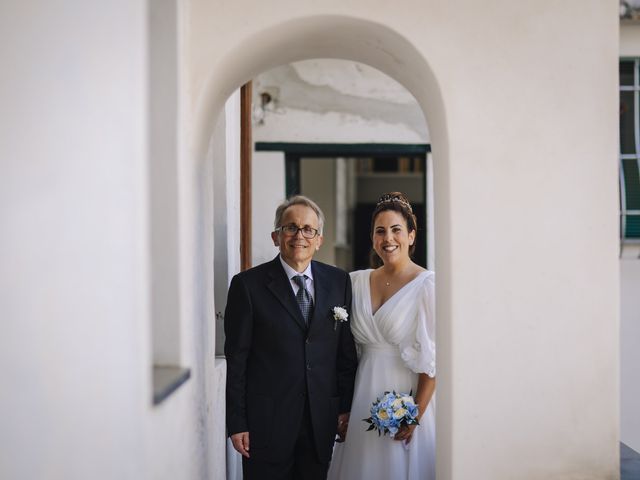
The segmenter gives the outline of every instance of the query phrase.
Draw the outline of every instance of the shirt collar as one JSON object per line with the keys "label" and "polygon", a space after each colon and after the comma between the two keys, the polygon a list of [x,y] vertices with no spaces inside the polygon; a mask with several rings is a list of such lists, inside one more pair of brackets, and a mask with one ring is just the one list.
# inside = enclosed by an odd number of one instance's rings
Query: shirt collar
{"label": "shirt collar", "polygon": [[284,261],[281,255],[278,256],[282,265],[289,280],[291,280],[294,276],[301,275],[305,275],[311,280],[313,280],[312,268],[311,267],[311,261],[304,272],[298,272],[295,270]]}

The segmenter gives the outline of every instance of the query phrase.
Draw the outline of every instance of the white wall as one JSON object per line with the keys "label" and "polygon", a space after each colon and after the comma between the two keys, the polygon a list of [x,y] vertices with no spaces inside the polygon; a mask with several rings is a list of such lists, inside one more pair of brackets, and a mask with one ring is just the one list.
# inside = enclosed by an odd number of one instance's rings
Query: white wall
{"label": "white wall", "polygon": [[227,216],[226,220],[227,238],[227,268],[229,283],[232,276],[240,271],[240,247],[239,242],[241,226],[240,221],[240,108],[240,91],[239,89],[225,102],[226,128],[225,144],[226,148],[226,180],[224,184],[226,195],[226,204]]}
{"label": "white wall", "polygon": [[220,116],[211,139],[209,155],[213,164],[213,190],[215,207],[213,213],[214,245],[214,295],[216,318],[216,354],[222,355],[224,346],[223,315],[226,305],[227,290],[232,277],[240,271],[240,205],[240,93],[238,89],[225,103],[225,112]]}
{"label": "white wall", "polygon": [[285,170],[284,155],[280,152],[253,152],[252,177],[252,265],[257,265],[272,260],[278,252],[271,239],[270,234],[273,230],[274,215],[277,207],[285,198]]}
{"label": "white wall", "polygon": [[211,440],[206,456],[210,464],[209,478],[232,480],[238,478],[238,472],[241,472],[241,457],[233,448],[226,435],[226,426],[224,421],[226,377],[226,361],[224,357],[224,315],[226,304],[228,287],[233,276],[240,271],[240,115],[240,90],[238,89],[227,100],[211,137],[206,165],[213,165],[213,181],[214,207],[213,211],[214,251],[213,260],[214,302],[210,309],[215,309],[215,369],[214,376],[207,375],[208,382],[205,391],[207,395],[208,406],[215,414],[210,417],[207,434]]}
{"label": "white wall", "polygon": [[150,243],[151,312],[152,350],[154,365],[180,365],[180,322],[178,236],[177,172],[178,168],[178,111],[179,97],[177,8],[175,0],[155,0],[149,7],[148,43],[149,51],[149,97],[148,101],[149,113],[149,165]]}
{"label": "white wall", "polygon": [[331,265],[336,265],[336,163],[335,159],[321,158],[301,158],[300,165],[300,182],[301,192],[313,199],[323,211],[325,217],[323,243],[318,252],[314,255],[314,259]]}
{"label": "white wall", "polygon": [[330,0],[320,6],[284,0],[277,6],[240,1],[225,5],[196,0],[191,3],[191,88],[198,121],[194,139],[198,152],[224,92],[270,67],[302,59],[336,56],[372,65],[396,78],[412,92],[426,113],[434,156],[438,282],[439,407],[438,418],[438,474],[443,478],[509,479],[516,478],[615,478],[618,474],[619,397],[618,368],[619,288],[617,222],[617,170],[611,159],[617,143],[616,70],[618,51],[618,10],[616,1],[520,2],[411,3],[409,8],[380,8],[363,0],[346,3]]}
{"label": "white wall", "polygon": [[633,23],[624,23],[620,25],[619,33],[620,37],[619,52],[620,57],[634,57],[640,55],[640,25]]}
{"label": "white wall", "polygon": [[151,393],[151,334],[149,320],[147,146],[147,2],[126,0],[97,5],[79,1],[38,3],[2,2],[0,9],[0,56],[2,63],[0,130],[0,218],[2,223],[0,285],[2,332],[0,336],[1,383],[0,479],[132,479],[145,477],[149,467],[145,449]]}
{"label": "white wall", "polygon": [[621,440],[636,451],[640,451],[640,415],[638,405],[640,405],[640,347],[640,260],[638,256],[640,248],[630,248],[635,254],[621,259],[621,329],[620,333],[621,345]]}
{"label": "white wall", "polygon": [[[213,161],[196,164],[185,159],[184,131],[187,129],[181,85],[185,69],[176,72],[177,106],[153,104],[154,81],[149,78],[148,2],[118,1],[96,7],[85,3],[43,4],[35,8],[6,2],[0,8],[0,37],[4,63],[0,96],[4,107],[0,118],[0,208],[3,228],[0,250],[4,253],[0,276],[3,334],[0,336],[0,356],[6,368],[3,371],[0,410],[3,412],[3,426],[0,433],[0,477],[13,479],[68,479],[223,478],[215,472],[224,471],[223,425],[217,409],[225,370],[214,363],[213,303]],[[150,203],[150,185],[173,180],[174,187],[158,190],[151,202],[169,202],[164,212],[173,211],[177,216],[177,277],[169,293],[179,298],[179,307],[170,318],[180,327],[174,339],[178,344],[171,360],[191,370],[191,378],[159,406],[152,406],[152,265],[157,250],[150,248],[152,211],[161,217],[162,208]],[[161,152],[153,154],[150,143],[169,140],[170,148],[165,152],[178,168],[153,176]],[[173,15],[155,20],[178,22],[176,35],[180,47],[183,33],[182,9],[163,3]],[[174,140],[153,136],[150,114],[157,120],[168,114],[171,126],[164,132]],[[173,62],[182,66],[182,56]]]}
{"label": "white wall", "polygon": [[[384,73],[365,64],[335,59],[312,59],[279,66],[256,75],[253,91],[254,117],[253,135],[255,141],[324,143],[429,143],[429,136],[423,113],[416,99],[398,82]],[[271,102],[262,107],[261,96],[264,92],[271,96]]]}

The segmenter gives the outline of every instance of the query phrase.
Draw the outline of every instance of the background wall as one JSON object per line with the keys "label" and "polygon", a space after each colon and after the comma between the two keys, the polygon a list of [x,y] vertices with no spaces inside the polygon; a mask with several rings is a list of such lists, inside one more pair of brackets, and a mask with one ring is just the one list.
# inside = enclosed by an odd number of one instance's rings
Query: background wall
{"label": "background wall", "polygon": [[640,358],[640,263],[638,255],[640,249],[635,249],[636,256],[622,258],[620,262],[621,270],[621,330],[620,334],[621,346],[621,440],[636,451],[640,451],[640,415],[638,407],[640,403]]}
{"label": "background wall", "polygon": [[232,277],[240,271],[240,193],[239,189],[240,179],[240,93],[238,89],[225,103],[225,112],[221,114],[211,139],[209,155],[209,162],[213,164],[213,181],[214,207],[213,211],[214,251],[214,297],[216,317],[215,349],[216,355],[223,355],[224,340],[223,323],[223,316],[226,305],[227,290]]}
{"label": "background wall", "polygon": [[388,10],[362,3],[325,2],[320,11],[307,4],[284,1],[277,6],[248,4],[214,5],[204,1],[192,3],[192,91],[209,100],[197,113],[204,129],[209,109],[218,104],[216,92],[276,65],[302,59],[334,56],[369,64],[396,78],[412,92],[426,113],[433,151],[436,204],[436,230],[438,277],[438,338],[439,352],[438,473],[445,478],[615,478],[618,470],[619,400],[618,366],[619,296],[617,167],[612,160],[617,144],[617,108],[618,4],[597,1],[521,3],[498,1],[487,4],[438,2]]}
{"label": "background wall", "polygon": [[252,264],[257,265],[273,259],[279,251],[271,239],[270,234],[274,227],[274,216],[276,208],[285,198],[285,172],[284,155],[280,152],[253,152],[252,183],[253,188],[252,199]]}
{"label": "background wall", "polygon": [[[288,142],[319,143],[328,142],[341,143],[430,143],[423,112],[411,93],[395,80],[382,72],[365,64],[335,59],[310,59],[279,66],[259,73],[254,80],[253,96],[254,110],[254,141],[283,141],[283,132]],[[264,94],[268,94],[269,102],[264,104]]]}
{"label": "background wall", "polygon": [[149,5],[142,1],[118,1],[96,7],[79,1],[37,6],[4,2],[0,8],[0,47],[3,57],[0,200],[2,220],[0,290],[4,328],[1,338],[3,427],[0,436],[0,478],[66,479],[216,478],[221,466],[217,438],[223,408],[217,400],[224,378],[215,364],[214,275],[215,160],[210,141],[227,98],[243,83],[271,67],[307,58],[339,56],[386,71],[410,90],[428,116],[435,169],[439,348],[438,474],[442,479],[616,478],[618,451],[618,341],[619,289],[617,168],[610,160],[616,150],[618,25],[616,1],[460,2],[404,2],[393,9],[363,0],[328,0],[321,5],[285,0],[279,2],[176,0],[178,57],[175,185],[178,225],[179,363],[191,370],[192,378],[156,408],[151,405],[152,346],[149,169],[154,166],[149,147]]}
{"label": "background wall", "polygon": [[301,167],[300,171],[301,181],[301,191],[306,195],[315,200],[321,207],[325,216],[324,236],[323,245],[313,258],[332,265],[336,265],[336,254],[335,250],[336,244],[336,163],[334,159],[318,158],[306,158],[301,160]]}

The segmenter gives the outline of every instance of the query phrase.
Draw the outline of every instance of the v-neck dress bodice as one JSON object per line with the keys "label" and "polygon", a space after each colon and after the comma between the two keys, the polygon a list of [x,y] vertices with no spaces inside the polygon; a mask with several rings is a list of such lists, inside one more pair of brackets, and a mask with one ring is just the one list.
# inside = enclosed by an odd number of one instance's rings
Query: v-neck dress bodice
{"label": "v-neck dress bodice", "polygon": [[386,480],[390,479],[415,480],[435,480],[435,395],[431,400],[408,445],[385,436],[380,437],[373,431],[366,432],[368,425],[361,420],[369,417],[371,404],[386,391],[407,392],[416,392],[419,372],[435,378],[435,295],[434,272],[424,271],[405,285],[373,312],[371,300],[370,277],[372,270],[351,272],[353,295],[350,324],[359,354],[359,361],[355,384],[355,389],[346,441],[336,445],[329,472],[329,480]]}

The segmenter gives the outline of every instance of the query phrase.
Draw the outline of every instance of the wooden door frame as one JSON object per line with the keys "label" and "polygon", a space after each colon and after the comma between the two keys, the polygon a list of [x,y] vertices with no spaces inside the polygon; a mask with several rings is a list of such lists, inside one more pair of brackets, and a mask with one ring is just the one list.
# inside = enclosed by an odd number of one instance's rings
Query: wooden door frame
{"label": "wooden door frame", "polygon": [[251,249],[252,233],[252,210],[251,206],[252,198],[251,192],[252,184],[251,180],[252,172],[252,153],[253,149],[252,140],[251,110],[252,98],[252,82],[250,81],[241,87],[240,100],[240,212],[240,270],[244,271],[252,266],[252,253]]}

